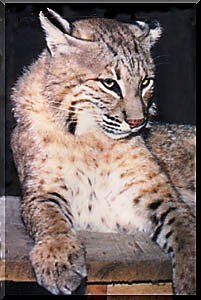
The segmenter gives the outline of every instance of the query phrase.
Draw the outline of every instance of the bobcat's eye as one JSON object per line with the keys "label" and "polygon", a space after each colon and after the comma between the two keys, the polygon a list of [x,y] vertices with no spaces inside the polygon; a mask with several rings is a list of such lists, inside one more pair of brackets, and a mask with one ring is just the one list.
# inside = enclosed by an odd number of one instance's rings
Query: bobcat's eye
{"label": "bobcat's eye", "polygon": [[118,88],[120,91],[120,88],[118,84],[115,80],[111,79],[101,79],[100,81],[103,85],[105,87],[108,89],[112,90],[113,91],[117,92]]}
{"label": "bobcat's eye", "polygon": [[142,89],[153,86],[154,82],[153,78],[145,78],[141,83],[141,89]]}
{"label": "bobcat's eye", "polygon": [[120,86],[119,85],[115,80],[111,79],[99,79],[99,80],[103,86],[109,90],[114,92],[121,98],[123,98]]}
{"label": "bobcat's eye", "polygon": [[101,82],[105,87],[109,89],[113,89],[116,85],[117,84],[115,80],[109,79],[104,79],[106,80],[101,80]]}

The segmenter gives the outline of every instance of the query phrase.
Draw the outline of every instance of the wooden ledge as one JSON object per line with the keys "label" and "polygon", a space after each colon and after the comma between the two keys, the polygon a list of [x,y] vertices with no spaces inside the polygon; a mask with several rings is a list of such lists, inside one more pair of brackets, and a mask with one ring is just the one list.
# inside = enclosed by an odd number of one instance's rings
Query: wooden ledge
{"label": "wooden ledge", "polygon": [[[155,244],[144,234],[137,231],[132,235],[108,233],[99,233],[80,231],[78,234],[79,239],[83,242],[86,248],[86,258],[88,273],[88,294],[125,294],[129,295],[136,294],[172,294],[171,275],[171,265],[167,256],[161,251],[159,247]],[[29,260],[28,254],[33,245],[32,239],[27,235],[26,230],[21,220],[20,213],[20,199],[17,197],[10,196],[5,198],[0,198],[0,210],[2,251],[2,258],[0,262],[0,280],[9,280],[17,282],[35,281],[34,273]],[[5,214],[5,227],[4,224],[4,212]],[[4,241],[6,241],[4,252]]]}

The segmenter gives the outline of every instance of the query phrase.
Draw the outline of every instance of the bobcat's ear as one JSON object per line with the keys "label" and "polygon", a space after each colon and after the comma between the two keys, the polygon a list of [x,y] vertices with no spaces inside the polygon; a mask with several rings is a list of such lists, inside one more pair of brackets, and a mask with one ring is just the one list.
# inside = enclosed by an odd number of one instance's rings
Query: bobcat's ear
{"label": "bobcat's ear", "polygon": [[158,22],[154,24],[154,28],[150,28],[148,24],[144,22],[140,21],[135,21],[135,24],[130,25],[130,28],[136,37],[138,39],[148,46],[149,48],[153,46],[160,37],[162,33],[162,29],[159,23]]}
{"label": "bobcat's ear", "polygon": [[48,12],[58,21],[63,28],[66,33],[70,33],[71,29],[71,25],[70,24],[67,20],[63,18],[57,13],[54,10],[47,8]]}
{"label": "bobcat's ear", "polygon": [[48,18],[44,16],[44,15],[41,11],[39,15],[39,16],[41,24],[42,27],[45,32],[47,45],[49,49],[52,56],[55,56],[59,54],[66,54],[70,52],[73,48],[74,53],[81,51],[87,51],[91,50],[92,51],[96,49],[97,49],[99,43],[97,42],[88,41],[79,39],[68,34],[70,31],[70,24],[64,19],[59,15],[53,11],[49,9],[48,10],[57,20],[64,29],[66,33],[63,32],[50,22]]}
{"label": "bobcat's ear", "polygon": [[44,31],[45,32],[47,45],[52,56],[55,56],[58,51],[60,52],[64,52],[67,51],[67,42],[65,36],[65,34],[50,22],[47,17],[46,18],[42,12],[40,12],[39,17],[41,25]]}
{"label": "bobcat's ear", "polygon": [[162,28],[159,23],[160,22],[155,22],[154,27],[155,28],[150,28],[149,33],[147,37],[147,41],[148,41],[151,47],[156,43],[161,36],[162,32]]}

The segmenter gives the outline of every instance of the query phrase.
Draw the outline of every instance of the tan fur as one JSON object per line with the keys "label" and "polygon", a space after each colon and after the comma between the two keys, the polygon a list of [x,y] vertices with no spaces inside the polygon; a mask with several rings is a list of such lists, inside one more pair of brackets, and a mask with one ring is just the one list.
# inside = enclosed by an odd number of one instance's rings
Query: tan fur
{"label": "tan fur", "polygon": [[[24,74],[18,81],[13,91],[12,97],[17,124],[12,137],[12,148],[23,191],[22,213],[28,230],[35,240],[35,246],[31,252],[30,256],[38,282],[55,294],[68,294],[75,290],[86,275],[86,267],[84,263],[84,253],[76,238],[76,230],[80,229],[107,232],[119,232],[132,233],[135,227],[146,232],[172,257],[174,288],[176,294],[195,294],[195,260],[194,212],[192,201],[188,202],[188,196],[180,197],[179,193],[181,189],[190,191],[189,177],[193,178],[193,160],[194,142],[189,142],[194,134],[193,129],[189,133],[189,138],[177,139],[177,133],[189,131],[175,126],[175,135],[171,134],[168,126],[155,126],[144,139],[138,132],[145,125],[130,126],[145,117],[149,110],[148,99],[151,93],[152,82],[139,94],[139,87],[143,82],[146,73],[147,78],[154,77],[154,68],[150,53],[150,48],[161,33],[159,27],[150,31],[146,23],[142,29],[137,25],[122,24],[111,20],[92,19],[75,22],[72,34],[65,35],[57,29],[41,14],[41,22],[46,34],[46,38],[49,51],[45,50],[38,59]],[[183,159],[186,152],[190,153],[188,164],[183,174]],[[106,83],[101,80],[112,77],[113,82]],[[114,84],[115,79],[116,91],[109,87]],[[178,152],[181,144],[186,148]],[[178,179],[182,173],[183,180]]]}

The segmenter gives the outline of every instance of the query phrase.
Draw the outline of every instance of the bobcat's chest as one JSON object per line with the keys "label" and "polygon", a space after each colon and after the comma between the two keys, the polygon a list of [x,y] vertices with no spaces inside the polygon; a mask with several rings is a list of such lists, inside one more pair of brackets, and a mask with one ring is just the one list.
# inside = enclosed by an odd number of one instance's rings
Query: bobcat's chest
{"label": "bobcat's chest", "polygon": [[74,218],[74,225],[76,229],[106,232],[132,232],[134,226],[140,227],[140,217],[137,212],[134,217],[134,203],[133,201],[136,195],[138,188],[129,188],[129,184],[132,180],[132,176],[125,176],[126,172],[121,168],[111,164],[110,163],[98,165],[97,168],[91,168],[82,162],[73,166],[72,169],[68,170],[66,177],[66,181],[70,191],[69,195],[70,199],[71,210]]}

